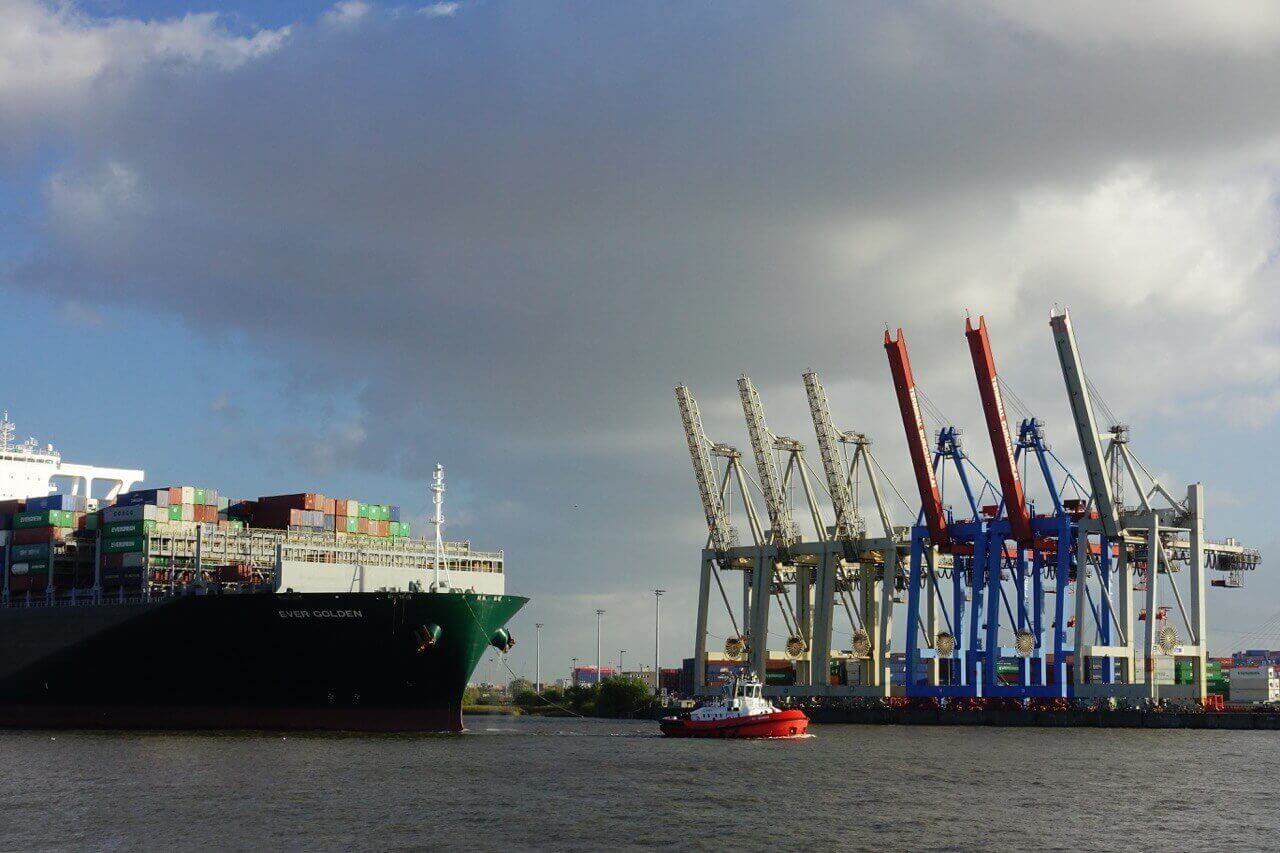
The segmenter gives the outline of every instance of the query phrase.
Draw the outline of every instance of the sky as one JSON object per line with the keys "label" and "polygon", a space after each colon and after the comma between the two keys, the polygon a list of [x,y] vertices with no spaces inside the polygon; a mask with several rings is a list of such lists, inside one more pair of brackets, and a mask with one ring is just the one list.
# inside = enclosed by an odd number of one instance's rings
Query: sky
{"label": "sky", "polygon": [[[713,439],[746,446],[735,378],[751,374],[774,430],[813,443],[800,374],[818,370],[840,427],[866,432],[892,481],[910,496],[909,466],[882,345],[885,326],[905,328],[919,386],[951,422],[968,429],[974,461],[992,472],[963,332],[965,316],[985,315],[1000,372],[1083,479],[1047,321],[1053,307],[1070,307],[1090,379],[1131,430],[1133,450],[1180,495],[1191,481],[1207,484],[1209,533],[1280,553],[1269,495],[1280,469],[1268,447],[1280,417],[1280,209],[1280,9],[1250,2],[1018,3],[513,3],[205,3],[0,1],[0,285],[9,365],[0,398],[22,431],[56,443],[71,461],[146,468],[150,484],[203,483],[240,496],[307,490],[398,503],[422,521],[431,467],[447,467],[446,536],[506,550],[509,591],[533,598],[516,622],[512,670],[533,676],[535,622],[543,622],[543,678],[565,675],[571,658],[595,662],[595,609],[603,608],[603,660],[652,661],[654,588],[662,588],[663,666],[691,653],[699,552],[706,533],[671,389],[689,383]],[[1213,650],[1280,644],[1280,583],[1265,564],[1244,589],[1211,591]]]}

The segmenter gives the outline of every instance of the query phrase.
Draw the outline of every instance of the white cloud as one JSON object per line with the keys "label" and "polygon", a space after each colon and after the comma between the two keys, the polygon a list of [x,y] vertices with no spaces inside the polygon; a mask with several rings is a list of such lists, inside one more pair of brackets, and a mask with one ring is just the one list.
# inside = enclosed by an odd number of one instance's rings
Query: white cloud
{"label": "white cloud", "polygon": [[372,8],[370,4],[361,0],[343,0],[326,11],[322,16],[321,21],[330,26],[341,28],[354,26],[367,17]]}
{"label": "white cloud", "polygon": [[427,17],[449,17],[454,15],[459,9],[461,5],[459,2],[439,2],[421,7],[416,12]]}
{"label": "white cloud", "polygon": [[83,94],[89,85],[109,74],[131,72],[148,65],[190,66],[200,65],[229,70],[278,49],[289,33],[289,28],[259,30],[248,35],[236,35],[222,27],[217,13],[190,13],[180,18],[156,21],[115,18],[100,19],[85,15],[72,4],[47,4],[32,0],[0,0],[0,88],[0,116],[23,108],[36,110],[65,104],[66,100]]}
{"label": "white cloud", "polygon": [[1019,0],[987,0],[969,7],[972,11],[993,11],[1007,21],[1025,30],[1072,47],[1093,49],[1121,45],[1200,50],[1233,50],[1251,52],[1268,50],[1280,42],[1280,5],[1254,0],[1134,0],[1118,3],[1101,0],[1078,0],[1072,3],[1026,2]]}

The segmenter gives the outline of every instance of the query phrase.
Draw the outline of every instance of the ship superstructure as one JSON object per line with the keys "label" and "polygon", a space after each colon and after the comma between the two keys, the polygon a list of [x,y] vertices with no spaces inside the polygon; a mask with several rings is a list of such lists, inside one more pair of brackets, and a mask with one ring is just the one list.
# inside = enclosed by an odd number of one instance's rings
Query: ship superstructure
{"label": "ship superstructure", "polygon": [[16,427],[6,410],[0,418],[0,501],[42,496],[61,491],[109,502],[120,493],[131,489],[145,478],[144,470],[100,467],[65,462],[52,444],[41,445],[33,436],[19,442],[15,440]]}

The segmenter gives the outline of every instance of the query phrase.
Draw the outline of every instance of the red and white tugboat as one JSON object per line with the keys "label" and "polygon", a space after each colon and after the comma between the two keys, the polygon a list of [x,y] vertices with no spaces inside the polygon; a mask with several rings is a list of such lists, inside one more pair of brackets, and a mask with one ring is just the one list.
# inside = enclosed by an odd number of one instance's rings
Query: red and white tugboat
{"label": "red and white tugboat", "polygon": [[685,714],[663,718],[660,723],[663,736],[675,737],[730,738],[779,738],[796,737],[806,733],[809,720],[802,710],[794,709],[779,709],[762,697],[762,685],[756,679],[740,679],[735,677],[730,682],[723,697]]}

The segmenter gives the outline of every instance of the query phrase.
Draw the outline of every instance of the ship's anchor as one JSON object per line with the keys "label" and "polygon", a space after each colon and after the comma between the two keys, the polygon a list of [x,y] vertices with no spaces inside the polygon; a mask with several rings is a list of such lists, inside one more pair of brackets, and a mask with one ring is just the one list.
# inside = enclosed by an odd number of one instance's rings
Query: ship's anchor
{"label": "ship's anchor", "polygon": [[437,645],[439,643],[442,633],[440,626],[434,623],[422,626],[415,630],[414,635],[418,645],[416,651],[422,652]]}

